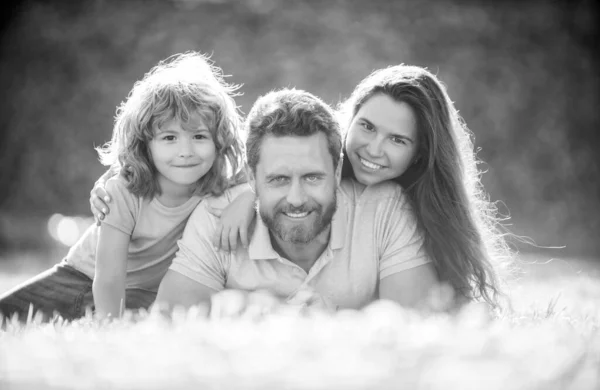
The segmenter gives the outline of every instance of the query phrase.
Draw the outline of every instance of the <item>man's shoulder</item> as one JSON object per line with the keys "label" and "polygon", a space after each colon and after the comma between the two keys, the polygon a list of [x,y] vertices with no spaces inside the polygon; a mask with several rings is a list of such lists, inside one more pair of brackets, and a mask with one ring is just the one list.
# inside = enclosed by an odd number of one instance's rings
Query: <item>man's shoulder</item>
{"label": "man's shoulder", "polygon": [[202,203],[210,207],[217,209],[222,209],[226,207],[238,196],[242,193],[246,191],[250,188],[247,183],[243,183],[229,188],[223,192],[224,193],[218,196],[214,196],[210,195],[205,198]]}
{"label": "man's shoulder", "polygon": [[213,231],[219,218],[212,213],[211,210],[223,210],[239,195],[250,188],[246,183],[228,188],[224,193],[218,196],[213,196],[211,195],[206,197],[200,202],[191,215],[188,224],[203,226],[202,230]]}

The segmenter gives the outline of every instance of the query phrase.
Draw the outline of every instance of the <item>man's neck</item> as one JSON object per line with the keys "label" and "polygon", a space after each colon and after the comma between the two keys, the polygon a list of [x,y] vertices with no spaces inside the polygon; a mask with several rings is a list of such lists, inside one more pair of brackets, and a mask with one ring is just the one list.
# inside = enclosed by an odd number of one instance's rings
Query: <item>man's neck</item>
{"label": "man's neck", "polygon": [[307,273],[326,248],[329,242],[331,228],[331,224],[322,232],[310,242],[305,244],[298,244],[281,240],[280,238],[270,234],[273,247],[280,256],[284,257],[299,266]]}

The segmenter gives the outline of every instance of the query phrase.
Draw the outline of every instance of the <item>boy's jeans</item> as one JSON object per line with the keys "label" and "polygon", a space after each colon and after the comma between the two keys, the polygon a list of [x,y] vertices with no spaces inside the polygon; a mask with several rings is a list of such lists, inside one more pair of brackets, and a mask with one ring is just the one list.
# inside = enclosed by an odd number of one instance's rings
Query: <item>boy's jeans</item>
{"label": "boy's jeans", "polygon": [[[84,316],[87,307],[94,309],[92,286],[93,281],[89,277],[65,263],[62,262],[34,277],[0,296],[0,314],[9,320],[16,312],[20,321],[26,322],[30,304],[32,304],[34,314],[39,311],[43,313],[43,320],[48,320],[56,312],[68,321]],[[126,289],[125,309],[148,309],[156,297],[156,292],[140,289]]]}

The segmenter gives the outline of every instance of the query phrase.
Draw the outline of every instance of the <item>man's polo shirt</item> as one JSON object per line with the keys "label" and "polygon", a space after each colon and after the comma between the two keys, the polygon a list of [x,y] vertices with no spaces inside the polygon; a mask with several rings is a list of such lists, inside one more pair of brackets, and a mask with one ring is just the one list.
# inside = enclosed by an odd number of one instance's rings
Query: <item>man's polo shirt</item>
{"label": "man's polo shirt", "polygon": [[207,206],[221,208],[225,207],[248,186],[244,185],[229,189],[220,197],[208,198],[199,205],[189,219],[182,238],[178,243],[180,248],[170,269],[214,290],[232,289],[253,290],[264,289],[283,297],[293,296],[299,289],[310,288],[341,308],[359,308],[377,299],[379,279],[431,262],[422,247],[423,240],[407,198],[400,186],[387,182],[367,187],[353,180],[344,179],[337,189],[337,209],[333,217],[328,245],[307,274],[302,268],[280,255],[273,249],[268,229],[259,216],[248,248],[239,247],[236,251],[230,253],[214,249],[211,241],[218,218],[207,211]]}

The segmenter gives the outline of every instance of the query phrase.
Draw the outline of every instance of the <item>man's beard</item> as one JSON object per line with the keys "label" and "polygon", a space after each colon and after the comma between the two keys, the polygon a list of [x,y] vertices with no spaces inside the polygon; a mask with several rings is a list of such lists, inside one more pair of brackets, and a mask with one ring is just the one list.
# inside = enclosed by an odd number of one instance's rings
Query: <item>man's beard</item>
{"label": "man's beard", "polygon": [[[312,241],[330,225],[334,214],[337,208],[336,193],[334,191],[332,202],[324,207],[316,202],[308,202],[300,207],[295,207],[288,204],[278,204],[272,212],[270,213],[262,207],[258,207],[261,218],[270,231],[277,237],[283,241],[295,244],[306,244]],[[309,212],[308,217],[312,218],[313,222],[308,226],[302,223],[294,224],[291,219],[283,214],[284,213],[298,213]],[[288,225],[293,224],[291,227],[284,224],[284,219],[288,219]],[[259,200],[261,198],[257,193]]]}

